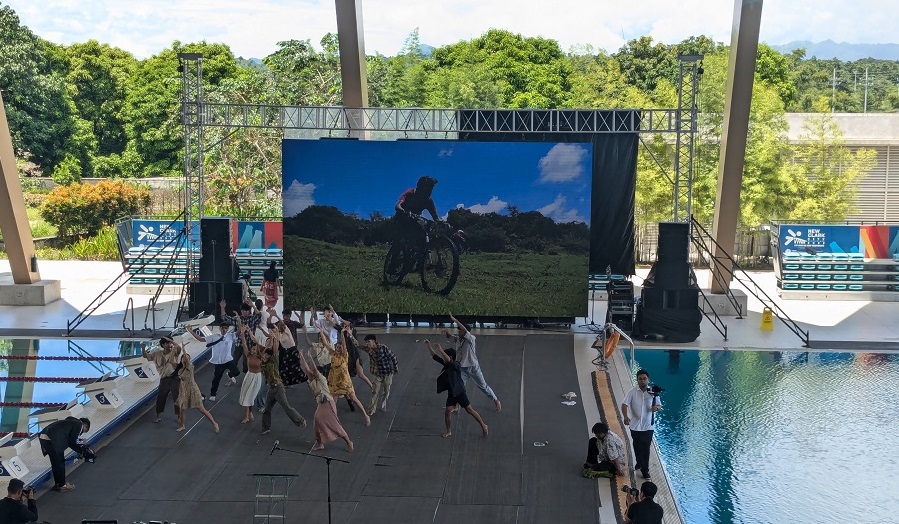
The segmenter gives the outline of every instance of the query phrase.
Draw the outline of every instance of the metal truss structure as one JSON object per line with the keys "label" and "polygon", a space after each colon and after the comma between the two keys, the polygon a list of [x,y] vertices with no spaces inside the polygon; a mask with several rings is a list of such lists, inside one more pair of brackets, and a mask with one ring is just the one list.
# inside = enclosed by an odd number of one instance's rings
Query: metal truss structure
{"label": "metal truss structure", "polygon": [[[179,53],[179,69],[182,79],[181,121],[184,131],[184,155],[183,162],[184,184],[184,216],[185,248],[193,236],[191,229],[204,215],[204,129],[205,125],[202,74],[202,53]],[[197,265],[193,262],[197,256],[192,249],[185,249],[187,260],[187,283],[197,279]]]}
{"label": "metal truss structure", "polygon": [[675,220],[690,221],[694,138],[697,128],[697,98],[702,55],[681,56],[679,99],[679,107],[672,109],[601,110],[597,109],[503,109],[481,110],[451,109],[318,107],[204,102],[202,88],[202,54],[182,53],[179,57],[182,80],[182,121],[185,139],[184,163],[186,220],[203,218],[203,127],[277,129],[290,136],[358,136],[360,130],[373,138],[385,137],[449,138],[465,132],[538,134],[547,133],[674,133],[676,137],[674,192]]}
{"label": "metal truss structure", "polygon": [[701,76],[703,72],[702,65],[703,55],[681,55],[679,59],[679,71],[678,106],[676,120],[675,176],[673,182],[673,221],[678,222],[690,222],[692,215],[692,198],[694,163],[695,138],[697,130],[698,110],[698,92]]}

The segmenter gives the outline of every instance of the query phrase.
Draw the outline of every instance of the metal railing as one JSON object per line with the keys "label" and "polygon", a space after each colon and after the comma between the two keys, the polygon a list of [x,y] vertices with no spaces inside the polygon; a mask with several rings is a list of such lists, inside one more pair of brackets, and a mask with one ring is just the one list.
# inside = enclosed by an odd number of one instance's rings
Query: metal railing
{"label": "metal railing", "polygon": [[[694,219],[691,219],[691,237],[699,236],[712,242],[719,252],[723,254],[728,263],[724,263],[720,258],[710,256],[708,262],[714,275],[716,266],[720,271],[717,272],[729,279],[739,282],[747,292],[755,297],[765,307],[771,310],[776,317],[789,329],[800,338],[803,343],[803,347],[809,347],[809,332],[802,329],[749,275],[725,249],[720,246],[706,229]],[[732,295],[729,284],[723,288],[728,290],[728,294]]]}

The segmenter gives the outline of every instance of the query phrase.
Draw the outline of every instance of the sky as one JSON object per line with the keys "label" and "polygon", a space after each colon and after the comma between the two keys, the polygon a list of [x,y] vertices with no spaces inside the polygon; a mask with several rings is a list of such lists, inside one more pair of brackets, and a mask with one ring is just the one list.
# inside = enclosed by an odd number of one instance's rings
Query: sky
{"label": "sky", "polygon": [[589,222],[592,172],[592,145],[585,143],[472,142],[451,140],[377,141],[334,140],[285,140],[283,148],[283,187],[284,217],[292,217],[310,205],[329,205],[366,219],[376,211],[387,217],[394,215],[394,206],[402,192],[414,186],[421,175],[428,175],[439,180],[432,194],[439,217],[445,219],[449,209],[461,207],[481,214],[493,212],[506,214],[507,205],[513,205],[523,212],[536,210],[557,222]]}
{"label": "sky", "polygon": [[[657,41],[672,45],[690,36],[707,35],[720,42],[729,43],[734,11],[734,0],[635,0],[427,0],[358,0],[362,5],[366,54],[397,55],[410,33],[418,27],[421,42],[437,47],[479,36],[491,28],[505,29],[530,37],[540,36],[557,40],[564,51],[585,44],[614,53],[628,40],[647,35]],[[335,0],[0,0],[0,4],[12,7],[26,26],[43,38],[63,45],[94,39],[127,50],[139,58],[151,56],[178,40],[185,43],[203,40],[228,44],[236,56],[262,58],[277,50],[277,42],[292,39],[318,41],[328,32],[336,32]],[[798,41],[820,42],[827,39],[856,44],[896,43],[899,33],[896,0],[770,0],[762,5],[761,41],[774,45]]]}

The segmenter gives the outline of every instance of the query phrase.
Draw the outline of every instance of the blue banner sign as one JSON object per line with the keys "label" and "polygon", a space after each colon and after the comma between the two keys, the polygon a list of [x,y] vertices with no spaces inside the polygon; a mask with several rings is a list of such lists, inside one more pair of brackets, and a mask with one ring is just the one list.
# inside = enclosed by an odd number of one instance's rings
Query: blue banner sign
{"label": "blue banner sign", "polygon": [[851,225],[805,225],[781,224],[779,228],[779,245],[781,253],[804,253],[808,254],[827,253],[864,253],[864,249],[860,249],[860,227]]}

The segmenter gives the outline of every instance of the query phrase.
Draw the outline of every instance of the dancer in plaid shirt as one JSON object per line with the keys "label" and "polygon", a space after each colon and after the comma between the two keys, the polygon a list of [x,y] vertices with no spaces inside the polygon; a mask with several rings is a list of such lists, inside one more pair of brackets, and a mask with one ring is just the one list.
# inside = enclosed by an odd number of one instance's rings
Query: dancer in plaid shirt
{"label": "dancer in plaid shirt", "polygon": [[365,335],[364,348],[370,358],[370,371],[372,376],[373,388],[372,398],[368,407],[368,415],[374,415],[378,404],[378,400],[383,389],[383,399],[381,403],[381,410],[386,412],[393,377],[398,371],[397,359],[390,349],[386,345],[378,344],[375,334]]}

